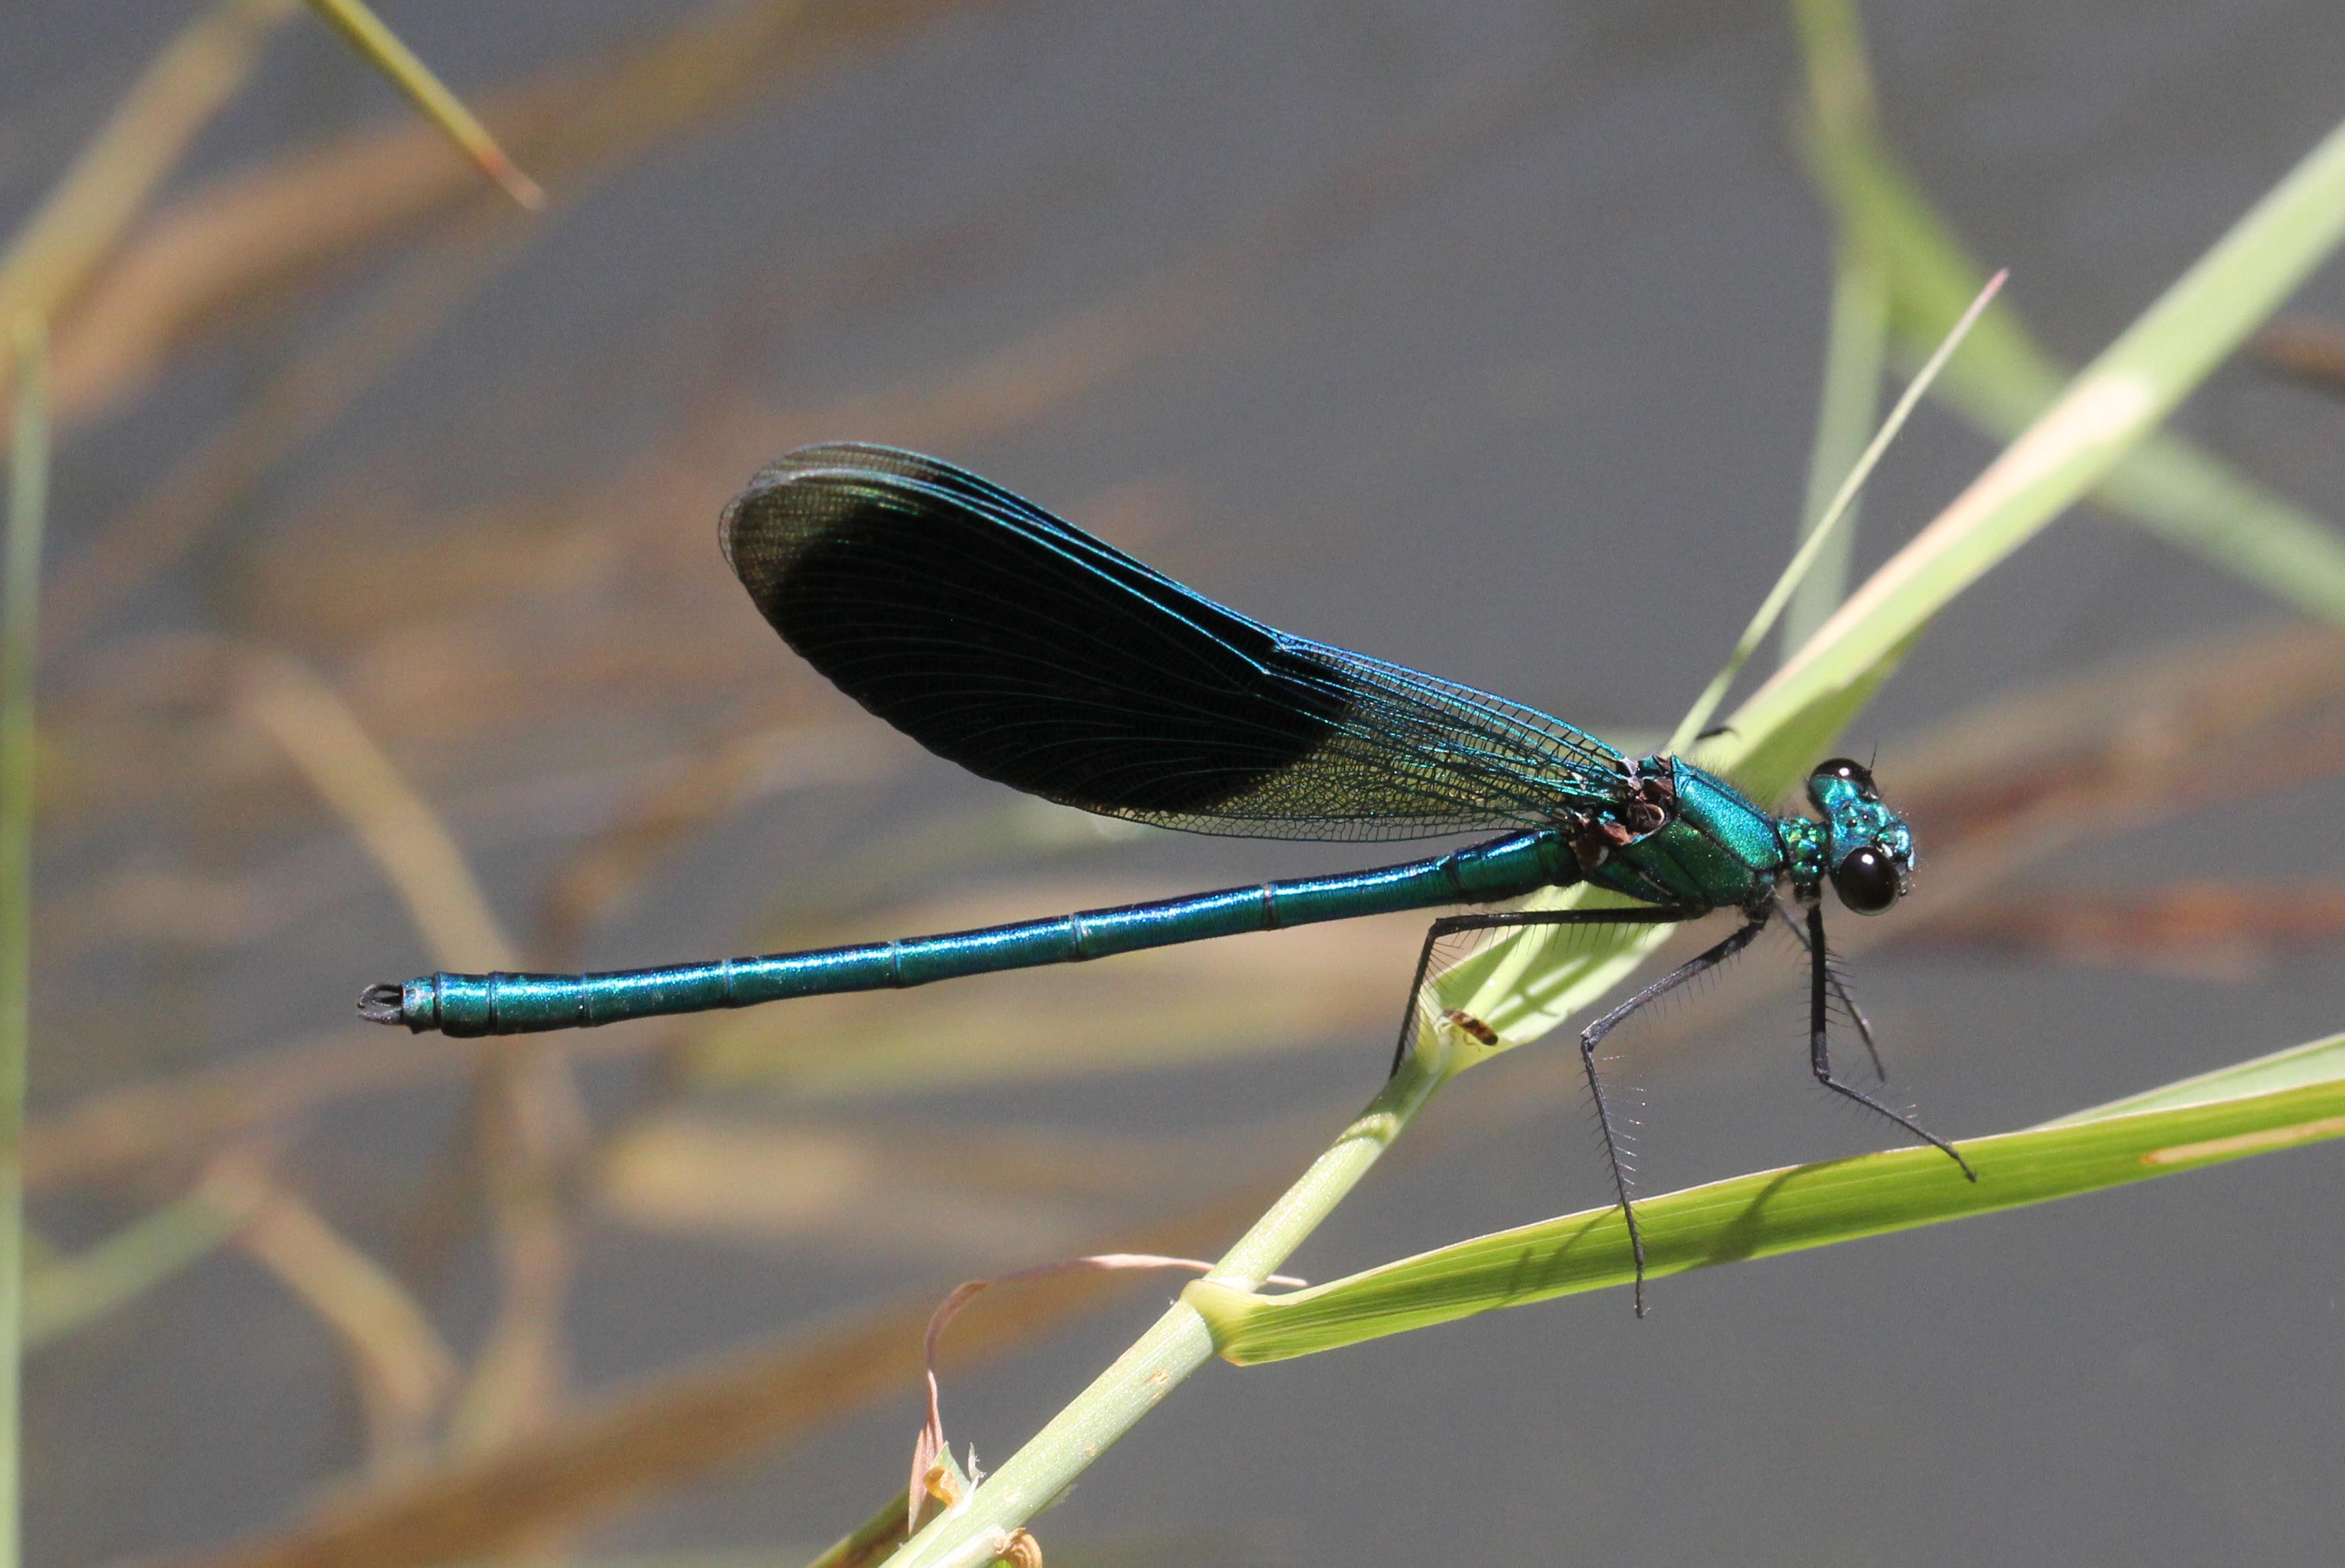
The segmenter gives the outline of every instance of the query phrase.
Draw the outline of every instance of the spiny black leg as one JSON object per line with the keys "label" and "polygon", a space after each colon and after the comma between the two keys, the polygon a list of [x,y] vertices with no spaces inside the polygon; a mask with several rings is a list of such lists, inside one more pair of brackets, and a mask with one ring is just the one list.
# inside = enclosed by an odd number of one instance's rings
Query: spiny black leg
{"label": "spiny black leg", "polygon": [[1708,949],[1657,979],[1588,1026],[1580,1035],[1580,1049],[1635,1262],[1634,1309],[1640,1319],[1646,1311],[1642,1290],[1646,1260],[1627,1178],[1597,1069],[1595,1053],[1605,1035],[1632,1014],[1678,986],[1732,958],[1752,941],[1766,922],[1762,914]]}
{"label": "spiny black leg", "polygon": [[[1878,1082],[1886,1083],[1885,1070],[1869,1020],[1856,1003],[1843,978],[1826,963],[1827,979],[1832,991],[1848,1013],[1866,1049]],[[1814,949],[1805,926],[1779,903],[1775,907],[1802,946],[1813,953]]]}
{"label": "spiny black leg", "polygon": [[1918,1139],[1934,1146],[1954,1159],[1970,1180],[1976,1181],[1976,1173],[1956,1148],[1911,1118],[1839,1080],[1832,1074],[1827,1042],[1827,1000],[1830,980],[1826,959],[1821,905],[1809,906],[1805,934],[1811,952],[1811,1048],[1812,1071],[1818,1081],[1826,1087],[1889,1118]]}
{"label": "spiny black leg", "polygon": [[1419,998],[1425,987],[1436,947],[1447,937],[1473,931],[1546,926],[1657,924],[1671,924],[1697,917],[1708,911],[1669,906],[1553,911],[1512,911],[1440,917],[1430,926],[1416,968],[1388,1077],[1398,1073],[1415,1038]]}

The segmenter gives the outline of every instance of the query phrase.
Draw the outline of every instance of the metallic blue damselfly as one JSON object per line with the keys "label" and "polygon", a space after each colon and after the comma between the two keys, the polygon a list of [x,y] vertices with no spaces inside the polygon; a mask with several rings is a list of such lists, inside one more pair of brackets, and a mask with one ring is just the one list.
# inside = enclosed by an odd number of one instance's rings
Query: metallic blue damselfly
{"label": "metallic blue damselfly", "polygon": [[1636,899],[1636,908],[1465,913],[1435,920],[1421,951],[1394,1061],[1406,1053],[1440,943],[1475,932],[1547,926],[1676,923],[1731,909],[1738,928],[1586,1027],[1582,1057],[1641,1276],[1642,1248],[1596,1059],[1604,1035],[1644,1005],[1739,954],[1779,915],[1805,943],[1811,967],[1811,1067],[1820,1083],[1962,1159],[1916,1121],[1836,1077],[1827,1048],[1827,1005],[1846,998],[1824,946],[1822,888],[1859,914],[1880,914],[1908,890],[1915,854],[1909,826],[1881,800],[1869,768],[1843,758],[1819,764],[1806,784],[1815,817],[1775,814],[1682,756],[1625,754],[1566,723],[1485,693],[1274,629],[1216,603],[999,487],[939,460],[881,447],[835,443],[793,451],[760,471],[722,515],[725,554],[761,612],[791,646],[850,697],[932,752],[1013,788],[1088,811],[1193,832],[1296,839],[1386,841],[1470,833],[1499,835],[1443,855],[1339,875],[1291,880],[960,932],[816,950],[598,974],[436,974],[368,988],[359,1006],[369,1019],[461,1037],[548,1030],[932,981],[1387,911],[1486,904],[1583,882]]}

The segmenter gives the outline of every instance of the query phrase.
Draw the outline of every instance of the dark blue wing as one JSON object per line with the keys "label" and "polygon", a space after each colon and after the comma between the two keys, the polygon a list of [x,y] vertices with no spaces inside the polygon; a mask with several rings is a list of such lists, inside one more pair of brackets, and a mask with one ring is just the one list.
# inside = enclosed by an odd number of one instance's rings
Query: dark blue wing
{"label": "dark blue wing", "polygon": [[1193,831],[1286,838],[1393,839],[1549,824],[1562,809],[1612,799],[1620,787],[1619,754],[1568,724],[1473,689],[1279,632],[1217,604],[995,485],[939,461],[888,448],[836,443],[794,450],[762,470],[725,511],[720,532],[728,561],[771,625],[843,692],[930,750],[985,777],[1081,809]]}

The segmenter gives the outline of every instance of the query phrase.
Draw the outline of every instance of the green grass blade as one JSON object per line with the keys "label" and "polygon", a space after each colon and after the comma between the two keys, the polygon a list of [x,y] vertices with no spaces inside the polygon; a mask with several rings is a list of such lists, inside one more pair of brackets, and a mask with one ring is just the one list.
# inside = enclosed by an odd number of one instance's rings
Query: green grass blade
{"label": "green grass blade", "polygon": [[[1876,420],[1889,339],[1889,295],[1885,271],[1867,244],[1842,242],[1836,257],[1817,426],[1812,445],[1801,531],[1803,541],[1825,517],[1842,477],[1852,470]],[[1833,532],[1797,586],[1784,612],[1782,634],[1782,655],[1787,660],[1831,615],[1846,596],[1859,504],[1852,501],[1842,524]]]}
{"label": "green grass blade", "polygon": [[2235,1064],[2069,1115],[2044,1125],[2056,1127],[2251,1097],[2345,1078],[2345,1036],[2338,1036]]}
{"label": "green grass blade", "polygon": [[2345,125],[2336,128],[2091,365],[1963,494],[1864,585],[1805,647],[1738,711],[1720,763],[1761,800],[1779,794],[1867,699],[1938,611],[2086,493],[2328,256],[2345,235]]}
{"label": "green grass blade", "polygon": [[[1731,730],[1704,757],[1762,802],[1777,798],[1831,748],[1938,611],[2089,491],[2345,238],[2345,126],[2331,133],[2129,328],[1938,518],[1893,559],[1731,717]],[[1544,1035],[1629,973],[1665,934],[1654,928],[1579,933],[1569,943],[1533,939],[1499,944],[1445,976],[1436,988],[1442,1007],[1459,1007],[1494,1026],[1508,1048]],[[1983,352],[2003,360],[2016,353],[2011,321],[1990,308],[1948,372]],[[1589,906],[1598,897],[1579,887],[1531,900],[1539,908]],[[1452,1057],[1462,1068],[1489,1054],[1461,1047]]]}
{"label": "green grass blade", "polygon": [[1705,730],[1719,703],[1801,584],[1808,576],[1827,546],[1845,534],[1840,524],[1853,518],[1857,495],[1917,403],[2007,278],[2007,272],[1998,272],[1983,288],[1919,370],[1838,486],[1832,497],[1759,607],[1712,681],[1681,719],[1664,749],[1673,754],[1683,753]]}
{"label": "green grass blade", "polygon": [[[1749,1175],[1639,1202],[1650,1277],[1735,1262],[2043,1202],[2345,1135],[2345,1035],[2249,1067],[2315,1074],[2308,1080],[2242,1095],[2060,1123],[1961,1143],[1980,1179],[1971,1183],[1937,1150],[1921,1147]],[[1267,1298],[1204,1280],[1191,1284],[1183,1297],[1207,1320],[1218,1354],[1239,1364],[1289,1359],[1486,1311],[1629,1282],[1635,1268],[1619,1209],[1607,1207],[1475,1239],[1304,1290]],[[2253,1084],[2254,1074],[2240,1074],[2231,1087]]]}
{"label": "green grass blade", "polygon": [[[1866,228],[1842,220],[1834,246],[1833,284],[1822,388],[1802,516],[1803,539],[1824,515],[1840,478],[1852,470],[1877,418],[1881,384],[1890,342],[1890,284],[1887,264]],[[1807,68],[1807,115],[1835,140],[1874,123],[1874,95],[1853,0],[1794,0],[1792,12]],[[1846,595],[1856,517],[1853,508],[1847,521],[1800,584],[1784,616],[1782,653],[1787,661],[1830,616]]]}
{"label": "green grass blade", "polygon": [[6,525],[5,599],[0,599],[0,1568],[13,1568],[21,1557],[21,1368],[25,1242],[22,1156],[29,1031],[33,821],[36,754],[35,703],[40,564],[46,520],[50,448],[46,323],[26,315],[12,323],[14,410]]}
{"label": "green grass blade", "polygon": [[25,1284],[23,1337],[26,1351],[36,1350],[88,1322],[127,1305],[210,1255],[234,1237],[248,1217],[200,1189],[144,1214],[86,1249],[28,1270]]}
{"label": "green grass blade", "polygon": [[[2162,431],[2149,436],[2091,487],[2094,501],[2304,612],[2332,621],[2345,621],[2345,536],[2315,514],[2253,482],[2183,437]],[[1890,329],[1903,354],[1916,359],[1941,338],[1987,275],[1881,141],[1869,118],[1845,116],[1811,126],[1804,139],[1815,178],[1840,218],[1843,239],[1879,256],[1889,284]],[[2071,372],[2036,341],[2007,298],[1989,312],[1936,385],[1937,396],[1983,431],[2004,440],[2018,436],[2057,396]]]}

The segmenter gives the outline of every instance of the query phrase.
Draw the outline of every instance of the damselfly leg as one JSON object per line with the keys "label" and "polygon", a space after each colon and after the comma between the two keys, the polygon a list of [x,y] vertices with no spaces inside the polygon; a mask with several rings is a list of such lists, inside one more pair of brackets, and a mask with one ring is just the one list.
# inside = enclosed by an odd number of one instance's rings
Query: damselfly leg
{"label": "damselfly leg", "polygon": [[1397,1074],[1406,1058],[1416,1033],[1437,949],[1444,940],[1457,936],[1487,931],[1538,926],[1673,924],[1698,917],[1708,910],[1656,906],[1627,908],[1557,911],[1510,911],[1441,917],[1429,926],[1407,994],[1408,999],[1388,1075]]}
{"label": "damselfly leg", "polygon": [[1599,1113],[1599,1118],[1635,1262],[1634,1310],[1640,1319],[1646,1312],[1643,1292],[1645,1257],[1624,1165],[1619,1154],[1598,1071],[1596,1052],[1603,1038],[1619,1023],[1669,992],[1731,959],[1751,943],[1766,924],[1763,914],[1663,976],[1586,1027],[1579,1037],[1584,1068]]}
{"label": "damselfly leg", "polygon": [[[1870,1026],[1844,983],[1831,966],[1820,908],[1810,907],[1804,923],[1778,907],[1755,916],[1714,945],[1646,986],[1585,1027],[1579,1037],[1582,1062],[1635,1264],[1635,1310],[1643,1317],[1645,1256],[1626,1163],[1596,1057],[1603,1038],[1634,1014],[1684,984],[1731,961],[1756,939],[1773,912],[1781,912],[1810,955],[1812,1070],[1822,1086],[1894,1122],[1905,1133],[1948,1154],[1972,1180],[1976,1174],[1957,1149],[1914,1119],[1835,1077],[1827,1044],[1830,1004],[1835,997],[1852,1019],[1879,1074],[1882,1067]],[[1446,939],[1471,933],[1541,926],[1673,924],[1699,917],[1708,910],[1657,907],[1567,911],[1518,911],[1447,916],[1431,925],[1416,966],[1391,1070],[1397,1072],[1416,1035],[1439,945]]]}
{"label": "damselfly leg", "polygon": [[[1855,1001],[1842,976],[1827,962],[1825,966],[1828,984],[1832,996],[1838,1000],[1855,1028],[1866,1050],[1878,1082],[1886,1083],[1887,1077],[1868,1017]],[[1818,951],[1801,919],[1778,901],[1775,909],[1793,936],[1812,956]]]}
{"label": "damselfly leg", "polygon": [[1837,1078],[1832,1072],[1827,1038],[1828,1002],[1833,981],[1828,964],[1821,906],[1809,907],[1803,937],[1811,955],[1811,1047],[1812,1070],[1822,1086],[1890,1119],[1917,1139],[1936,1148],[1955,1161],[1969,1180],[1977,1181],[1976,1171],[1952,1144],[1927,1129],[1910,1115],[1902,1113]]}
{"label": "damselfly leg", "polygon": [[[1635,1312],[1643,1316],[1644,1251],[1630,1192],[1627,1168],[1596,1061],[1596,1048],[1609,1032],[1641,1007],[1697,976],[1725,962],[1747,946],[1765,923],[1762,916],[1655,981],[1591,1023],[1581,1032],[1580,1049],[1604,1148],[1635,1261]],[[1467,933],[1532,927],[1675,924],[1701,916],[1707,909],[1662,907],[1555,911],[1518,911],[1450,916],[1433,923],[1420,956],[1392,1068],[1396,1073],[1413,1039],[1436,951],[1444,939]]]}

